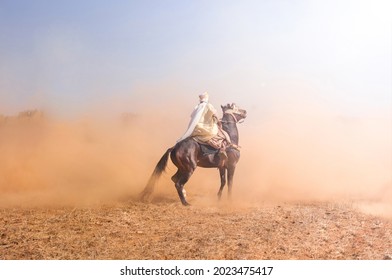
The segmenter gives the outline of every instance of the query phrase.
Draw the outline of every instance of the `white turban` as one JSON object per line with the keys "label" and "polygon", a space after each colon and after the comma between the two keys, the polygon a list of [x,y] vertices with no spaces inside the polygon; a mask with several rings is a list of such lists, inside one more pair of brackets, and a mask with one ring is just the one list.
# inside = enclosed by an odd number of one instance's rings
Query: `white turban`
{"label": "white turban", "polygon": [[200,102],[204,102],[202,101],[208,102],[208,100],[209,96],[207,92],[205,92],[199,95]]}

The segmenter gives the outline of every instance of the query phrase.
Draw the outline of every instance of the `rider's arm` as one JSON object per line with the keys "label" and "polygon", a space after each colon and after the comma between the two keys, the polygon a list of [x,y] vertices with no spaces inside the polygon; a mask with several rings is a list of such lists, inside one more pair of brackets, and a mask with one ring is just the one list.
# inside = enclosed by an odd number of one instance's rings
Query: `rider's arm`
{"label": "rider's arm", "polygon": [[222,128],[220,127],[222,127],[222,123],[221,122],[215,113],[212,117],[213,117],[215,123],[217,123],[218,127]]}

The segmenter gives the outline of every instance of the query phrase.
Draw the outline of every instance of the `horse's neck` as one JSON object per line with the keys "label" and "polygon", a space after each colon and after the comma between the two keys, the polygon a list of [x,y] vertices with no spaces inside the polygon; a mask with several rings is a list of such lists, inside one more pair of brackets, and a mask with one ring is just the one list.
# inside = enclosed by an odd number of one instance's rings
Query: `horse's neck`
{"label": "horse's neck", "polygon": [[222,126],[223,130],[227,132],[230,137],[231,142],[234,144],[238,145],[239,141],[239,137],[236,121],[233,116],[232,116],[228,114],[224,114],[224,115],[222,118]]}

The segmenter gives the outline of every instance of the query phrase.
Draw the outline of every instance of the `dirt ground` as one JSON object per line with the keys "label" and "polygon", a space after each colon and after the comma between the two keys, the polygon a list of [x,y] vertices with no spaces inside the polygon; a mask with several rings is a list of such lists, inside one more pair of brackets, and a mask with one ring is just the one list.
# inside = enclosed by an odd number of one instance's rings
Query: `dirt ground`
{"label": "dirt ground", "polygon": [[392,258],[392,220],[362,213],[353,204],[320,202],[310,203],[291,203],[239,206],[232,203],[223,202],[208,206],[199,204],[196,197],[191,207],[184,207],[173,197],[157,197],[149,203],[131,201],[84,207],[59,207],[1,208],[0,213],[0,258],[4,260],[41,259],[47,260],[56,259],[64,260],[71,259],[101,259],[156,260],[164,259],[177,260],[239,260],[262,259],[280,260],[289,259],[305,260],[310,259],[346,259],[379,260]]}

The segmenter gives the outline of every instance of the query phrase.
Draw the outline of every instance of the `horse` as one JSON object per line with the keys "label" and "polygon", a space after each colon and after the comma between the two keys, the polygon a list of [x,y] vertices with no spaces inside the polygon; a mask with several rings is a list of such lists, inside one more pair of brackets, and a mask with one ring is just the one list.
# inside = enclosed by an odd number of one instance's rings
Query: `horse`
{"label": "horse", "polygon": [[206,145],[198,143],[195,139],[189,137],[177,143],[172,147],[168,149],[158,162],[144,189],[140,194],[141,200],[145,201],[152,194],[156,182],[166,168],[169,156],[170,155],[171,160],[178,169],[176,173],[170,178],[174,183],[182,205],[186,206],[191,205],[186,201],[184,186],[188,181],[195,170],[198,166],[204,168],[218,168],[220,176],[220,187],[218,193],[218,199],[221,198],[223,189],[226,184],[226,172],[227,170],[228,192],[229,199],[231,196],[234,173],[238,162],[240,158],[239,141],[239,135],[237,125],[246,118],[247,114],[246,110],[241,109],[234,103],[221,106],[223,113],[221,120],[222,128],[230,137],[231,141],[231,145],[226,148],[227,159],[222,162],[217,152],[211,153],[202,152],[207,148]]}

